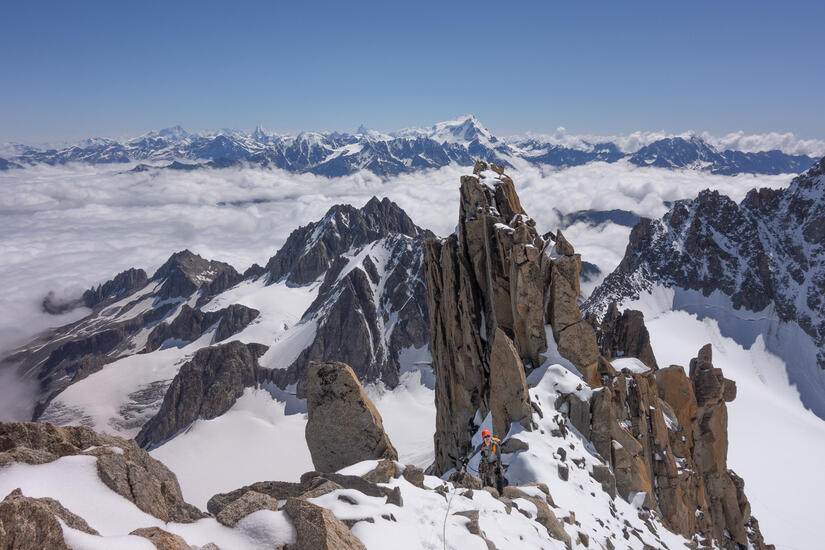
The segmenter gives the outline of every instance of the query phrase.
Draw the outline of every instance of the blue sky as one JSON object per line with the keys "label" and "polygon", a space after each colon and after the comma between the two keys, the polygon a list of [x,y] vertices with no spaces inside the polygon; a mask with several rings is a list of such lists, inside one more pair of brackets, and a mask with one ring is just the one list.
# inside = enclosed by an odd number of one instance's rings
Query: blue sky
{"label": "blue sky", "polygon": [[800,138],[825,138],[825,3],[763,2],[598,2],[580,6],[547,2],[260,2],[0,2],[0,64],[0,141],[43,141],[101,135],[130,135],[177,124],[191,130],[265,127],[279,131],[314,130],[354,130],[361,123],[380,130],[426,125],[472,112],[496,134],[551,131],[560,125],[576,133],[612,134],[643,130],[731,132],[793,132]]}

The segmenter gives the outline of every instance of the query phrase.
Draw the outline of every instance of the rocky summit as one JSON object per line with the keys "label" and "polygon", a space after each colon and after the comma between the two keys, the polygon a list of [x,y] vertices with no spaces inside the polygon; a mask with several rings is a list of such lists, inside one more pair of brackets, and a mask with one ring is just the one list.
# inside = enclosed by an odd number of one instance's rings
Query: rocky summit
{"label": "rocky summit", "polygon": [[437,413],[435,443],[435,472],[445,472],[454,466],[454,458],[468,453],[477,415],[492,414],[492,422],[498,434],[505,437],[513,421],[530,430],[532,409],[525,381],[525,371],[542,366],[548,346],[548,336],[558,342],[558,352],[583,372],[589,381],[594,381],[599,352],[594,330],[582,317],[577,305],[581,259],[561,233],[540,235],[533,220],[524,212],[512,181],[501,166],[477,162],[472,175],[461,177],[458,231],[445,239],[432,239],[426,242],[427,301],[430,313],[430,346],[436,378]]}

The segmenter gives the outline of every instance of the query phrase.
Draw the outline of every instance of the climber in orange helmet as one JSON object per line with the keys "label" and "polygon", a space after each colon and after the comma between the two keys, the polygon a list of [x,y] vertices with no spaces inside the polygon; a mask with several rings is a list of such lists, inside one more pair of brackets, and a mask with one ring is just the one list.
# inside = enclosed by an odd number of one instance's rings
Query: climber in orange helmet
{"label": "climber in orange helmet", "polygon": [[500,493],[502,489],[501,456],[501,443],[499,439],[492,436],[489,430],[485,429],[482,431],[481,458],[479,464],[479,472],[483,485],[497,488]]}

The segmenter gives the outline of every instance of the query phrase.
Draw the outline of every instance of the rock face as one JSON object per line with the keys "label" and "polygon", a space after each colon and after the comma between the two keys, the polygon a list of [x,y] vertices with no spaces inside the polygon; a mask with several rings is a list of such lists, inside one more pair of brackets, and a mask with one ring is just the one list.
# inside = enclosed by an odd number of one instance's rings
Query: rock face
{"label": "rock face", "polygon": [[[686,289],[707,297],[717,292],[711,303],[718,309],[719,297],[726,297],[733,308],[759,312],[772,305],[762,329],[768,349],[800,367],[789,370],[790,381],[801,389],[803,403],[825,419],[825,401],[821,397],[825,382],[825,374],[808,368],[816,363],[825,368],[825,213],[825,160],[823,158],[784,189],[752,189],[739,204],[715,191],[703,191],[694,199],[677,201],[667,214],[657,220],[643,219],[633,228],[623,260],[586,302],[585,309],[602,317],[611,303],[635,298],[657,286]],[[787,351],[770,334],[780,322],[796,323],[813,341],[815,350],[809,358],[798,359],[799,347]],[[708,306],[699,312],[714,317],[714,309]]]}
{"label": "rock face", "polygon": [[523,366],[513,343],[501,329],[496,329],[490,356],[490,378],[493,383],[490,389],[490,409],[492,413],[494,433],[506,435],[511,421],[522,421],[525,428],[530,429],[531,408]]}
{"label": "rock face", "polygon": [[385,432],[380,414],[364,392],[353,370],[347,364],[332,362],[320,363],[311,363],[308,376],[307,393],[308,422],[306,428],[306,437],[315,469],[324,472],[334,472],[349,465],[368,459],[385,458],[397,460],[397,453]]}
{"label": "rock face", "polygon": [[70,527],[94,535],[99,535],[97,531],[89,527],[86,521],[72,513],[55,500],[48,498],[30,498],[23,495],[19,488],[9,494],[0,504],[0,550],[40,550],[44,549],[69,550],[69,546],[64,541],[62,528],[58,519]]}
{"label": "rock face", "polygon": [[712,538],[723,548],[734,550],[752,545],[756,548],[766,548],[755,519],[750,516],[750,507],[744,493],[744,482],[727,467],[727,411],[725,403],[735,398],[735,384],[712,365],[711,346],[707,344],[691,362],[689,377],[680,366],[638,373],[626,369],[618,373],[605,361],[600,362],[598,375],[604,387],[594,393],[591,402],[582,402],[573,394],[560,398],[559,407],[568,414],[571,422],[594,446],[613,471],[592,472],[604,485],[613,485],[620,496],[627,499],[638,493],[645,493],[645,506],[660,511],[664,519],[673,530],[689,538]]}
{"label": "rock face", "polygon": [[139,289],[144,287],[148,282],[148,278],[146,272],[141,269],[130,268],[118,274],[111,280],[94,288],[89,289],[84,292],[82,299],[85,306],[90,308],[94,308],[103,303],[111,303],[134,292]]}
{"label": "rock face", "polygon": [[292,232],[282,248],[267,263],[264,270],[270,275],[269,280],[274,282],[283,279],[293,284],[303,285],[314,281],[328,270],[336,259],[353,248],[359,248],[391,234],[405,235],[412,238],[430,236],[431,234],[415,225],[409,217],[389,199],[380,200],[374,197],[363,208],[358,209],[348,205],[338,205],[329,210],[322,220],[310,224]]}
{"label": "rock face", "polygon": [[436,397],[435,472],[441,473],[454,466],[452,457],[459,457],[468,453],[477,415],[483,418],[491,412],[496,436],[505,437],[511,423],[516,422],[529,429],[533,421],[524,370],[541,366],[548,346],[546,324],[550,324],[560,353],[593,380],[599,355],[594,330],[584,320],[578,308],[580,258],[561,233],[545,235],[556,242],[557,257],[547,252],[551,242],[538,234],[533,220],[526,215],[511,180],[500,166],[477,162],[472,176],[461,177],[459,222],[457,233],[440,240],[430,239],[425,244],[427,302],[430,315],[430,345],[436,377]]}
{"label": "rock face", "polygon": [[642,312],[634,310],[625,310],[620,314],[614,301],[609,307],[600,323],[594,314],[590,313],[587,317],[588,322],[595,328],[600,352],[604,357],[611,359],[621,357],[635,357],[639,359],[650,368],[658,368],[650,341],[649,334],[644,324],[644,316]]}
{"label": "rock face", "polygon": [[[280,387],[296,384],[299,397],[304,395],[308,366],[311,361],[342,361],[352,365],[360,380],[381,380],[392,388],[398,383],[399,353],[404,348],[425,346],[429,338],[423,272],[423,240],[433,234],[417,227],[399,207],[387,199],[380,201],[374,198],[360,210],[347,206],[334,206],[322,220],[293,232],[285,245],[268,264],[268,279],[307,284],[322,279],[317,297],[304,314],[301,322],[317,324],[313,340],[289,367],[272,371],[272,381]],[[318,261],[308,266],[305,259],[311,250],[318,250]]]}
{"label": "rock face", "polygon": [[160,443],[173,436],[199,418],[212,419],[226,412],[243,393],[244,389],[257,385],[259,369],[257,360],[268,348],[259,344],[243,344],[237,341],[228,343],[199,350],[191,360],[182,366],[165,395],[160,411],[143,427],[135,439],[143,447],[150,447]]}
{"label": "rock face", "polygon": [[160,348],[167,340],[172,339],[177,341],[192,342],[216,325],[214,341],[220,342],[241,331],[259,316],[259,311],[238,304],[234,304],[221,310],[204,312],[184,304],[172,323],[161,323],[150,333],[144,350],[150,352]]}
{"label": "rock face", "polygon": [[191,522],[204,517],[203,513],[184,501],[176,476],[164,465],[150,456],[133,441],[97,433],[85,427],[56,427],[47,423],[0,423],[0,467],[16,462],[35,464],[47,463],[67,455],[88,455],[96,457],[98,474],[101,480],[111,489],[132,502],[143,511],[164,521]]}

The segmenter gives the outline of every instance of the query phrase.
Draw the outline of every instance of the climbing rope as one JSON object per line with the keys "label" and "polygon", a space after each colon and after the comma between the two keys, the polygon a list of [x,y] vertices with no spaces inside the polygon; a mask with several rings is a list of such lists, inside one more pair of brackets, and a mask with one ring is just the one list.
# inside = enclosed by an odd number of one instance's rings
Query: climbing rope
{"label": "climbing rope", "polygon": [[448,505],[445,514],[442,530],[443,550],[447,549],[446,529],[446,525],[449,514],[450,509],[452,500],[456,492],[457,488],[454,483],[453,489],[448,500]]}
{"label": "climbing rope", "polygon": [[[442,532],[443,550],[446,550],[447,546],[446,531],[446,525],[451,505],[452,500],[457,490],[457,487],[454,482],[452,491],[448,500],[448,505],[446,510],[442,528]],[[469,466],[466,459],[460,459],[451,455],[450,456],[452,459],[461,465],[458,471],[460,473],[464,472]]]}

